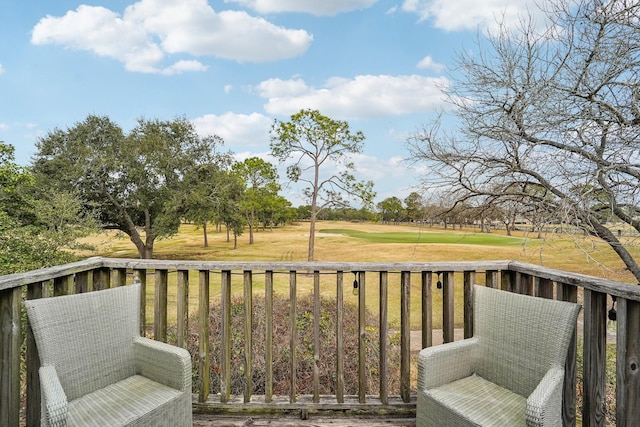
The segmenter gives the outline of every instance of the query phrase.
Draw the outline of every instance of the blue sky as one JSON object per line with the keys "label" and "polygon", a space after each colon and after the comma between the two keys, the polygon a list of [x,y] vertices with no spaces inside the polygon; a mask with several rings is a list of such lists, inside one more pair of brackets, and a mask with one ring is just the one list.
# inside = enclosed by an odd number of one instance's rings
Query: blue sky
{"label": "blue sky", "polygon": [[[251,156],[269,157],[269,130],[274,119],[285,120],[303,108],[313,108],[334,119],[347,120],[354,131],[361,130],[366,137],[363,153],[355,158],[357,179],[374,181],[378,201],[391,196],[405,197],[418,185],[421,172],[402,160],[409,156],[405,148],[406,137],[434,119],[435,112],[447,107],[438,88],[448,85],[456,51],[475,48],[476,34],[494,26],[497,15],[516,22],[517,16],[537,9],[533,0],[83,0],[0,0],[0,140],[15,146],[17,162],[27,165],[35,151],[37,138],[56,128],[67,129],[90,114],[107,115],[127,132],[139,117],[169,119],[186,115],[202,135],[213,133],[225,139],[225,148],[234,152],[239,160]],[[296,204],[301,202],[293,192],[285,195]]]}

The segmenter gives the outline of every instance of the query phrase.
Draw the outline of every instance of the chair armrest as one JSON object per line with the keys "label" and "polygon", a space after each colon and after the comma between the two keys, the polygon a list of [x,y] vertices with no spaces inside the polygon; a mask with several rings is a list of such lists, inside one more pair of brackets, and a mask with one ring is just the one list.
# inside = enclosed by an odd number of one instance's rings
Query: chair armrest
{"label": "chair armrest", "polygon": [[474,337],[460,341],[445,344],[426,348],[420,351],[418,362],[418,390],[425,390],[440,386],[471,375],[474,371],[478,352],[478,338]]}
{"label": "chair armrest", "polygon": [[562,409],[562,396],[564,376],[564,370],[560,367],[552,367],[545,375],[538,385],[527,399],[526,414],[527,426],[552,426],[561,425]]}
{"label": "chair armrest", "polygon": [[135,338],[134,345],[134,350],[137,372],[141,375],[172,388],[179,390],[191,392],[192,371],[191,368],[191,357],[188,351],[182,348],[171,345],[143,337]]}
{"label": "chair armrest", "polygon": [[53,427],[63,427],[67,425],[67,420],[68,404],[67,397],[62,387],[54,366],[47,365],[39,368],[39,378],[41,390],[42,408],[42,425]]}

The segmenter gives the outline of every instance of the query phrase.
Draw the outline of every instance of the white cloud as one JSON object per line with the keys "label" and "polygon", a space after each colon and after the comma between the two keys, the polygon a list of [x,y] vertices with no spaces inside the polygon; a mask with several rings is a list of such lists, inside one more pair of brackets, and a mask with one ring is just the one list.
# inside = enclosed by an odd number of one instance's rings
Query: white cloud
{"label": "white cloud", "polygon": [[217,135],[223,138],[226,146],[232,149],[235,147],[249,147],[268,146],[269,140],[269,133],[272,122],[270,118],[258,113],[254,113],[247,115],[228,112],[222,115],[208,114],[191,120],[200,136]]}
{"label": "white cloud", "polygon": [[529,14],[542,14],[538,5],[538,0],[458,0],[454,1],[448,0],[403,0],[402,10],[417,14],[421,20],[432,20],[435,27],[449,31],[467,30],[476,28],[495,29],[498,22],[504,19],[506,23],[517,24],[520,18]]}
{"label": "white cloud", "polygon": [[140,0],[125,9],[122,15],[103,7],[81,5],[74,11],[69,11],[62,17],[45,16],[33,28],[31,41],[35,44],[57,44],[73,49],[91,51],[97,55],[112,58],[122,62],[127,70],[139,72],[173,74],[189,71],[202,71],[207,68],[197,60],[181,60],[163,68],[162,64],[168,55],[210,56],[242,62],[267,62],[298,56],[307,50],[314,37],[303,30],[292,30],[277,26],[261,18],[257,18],[240,11],[215,12],[205,0]]}
{"label": "white cloud", "polygon": [[352,79],[334,78],[326,82],[323,88],[315,88],[307,85],[300,79],[288,80],[272,79],[261,82],[257,87],[261,97],[268,99],[264,109],[269,113],[277,115],[292,114],[304,108],[318,109],[324,114],[345,119],[357,119],[431,111],[444,106],[444,99],[440,88],[448,87],[449,81],[445,78],[438,78],[415,75],[394,76],[384,75],[361,75]]}
{"label": "white cloud", "polygon": [[2,64],[0,64],[0,75],[2,75],[5,71],[4,66],[3,68]]}
{"label": "white cloud", "polygon": [[5,131],[9,130],[9,126],[7,124],[3,123],[0,122],[0,131]]}
{"label": "white cloud", "polygon": [[443,64],[440,64],[435,62],[432,58],[431,56],[427,56],[422,59],[422,60],[418,62],[417,67],[423,69],[430,69],[438,73],[442,72],[447,67]]}
{"label": "white cloud", "polygon": [[180,74],[185,72],[194,71],[204,71],[208,68],[198,61],[192,60],[180,60],[174,64],[162,70],[162,73],[168,75]]}
{"label": "white cloud", "polygon": [[307,13],[319,16],[331,16],[342,13],[368,8],[375,4],[378,0],[225,0],[225,3],[237,3],[254,10],[261,14],[289,12],[298,12]]}

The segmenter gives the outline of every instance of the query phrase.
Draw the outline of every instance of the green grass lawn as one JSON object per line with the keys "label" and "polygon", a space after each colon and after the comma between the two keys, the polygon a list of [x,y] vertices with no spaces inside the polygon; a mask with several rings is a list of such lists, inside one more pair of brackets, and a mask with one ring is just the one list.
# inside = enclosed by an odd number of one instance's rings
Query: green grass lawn
{"label": "green grass lawn", "polygon": [[399,243],[414,244],[418,243],[433,244],[459,244],[472,245],[495,246],[522,246],[524,239],[517,237],[506,236],[497,234],[479,233],[432,232],[369,232],[361,230],[347,229],[320,229],[319,233],[338,234],[359,239],[363,239],[372,243]]}

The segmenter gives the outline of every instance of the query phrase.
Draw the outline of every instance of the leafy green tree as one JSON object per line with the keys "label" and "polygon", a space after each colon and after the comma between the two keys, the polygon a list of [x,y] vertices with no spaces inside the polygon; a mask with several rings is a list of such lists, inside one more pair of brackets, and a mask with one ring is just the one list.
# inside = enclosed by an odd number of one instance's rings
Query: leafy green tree
{"label": "leafy green tree", "polygon": [[304,109],[292,115],[289,122],[275,121],[272,128],[270,145],[272,154],[282,163],[291,161],[287,167],[287,177],[294,182],[301,182],[307,185],[303,193],[310,201],[310,227],[308,251],[308,260],[313,261],[314,254],[316,218],[319,211],[326,207],[339,205],[344,206],[348,205],[347,198],[355,198],[366,205],[370,204],[375,195],[372,182],[357,181],[353,173],[356,168],[351,159],[351,155],[361,153],[365,136],[361,131],[352,132],[347,122],[334,120],[323,115],[317,110]]}
{"label": "leafy green tree", "polygon": [[230,178],[229,168],[232,162],[231,154],[221,154],[216,163],[205,164],[190,170],[185,176],[185,183],[188,190],[180,195],[177,200],[179,212],[185,220],[193,222],[203,228],[203,246],[208,248],[208,222],[220,223],[220,215],[219,210],[222,197],[226,196]]}
{"label": "leafy green tree", "polygon": [[77,249],[76,240],[96,230],[96,224],[90,212],[85,209],[75,195],[71,193],[40,191],[28,169],[17,165],[14,160],[14,148],[0,141],[0,274],[21,272],[73,261],[77,258],[68,249]]}
{"label": "leafy green tree", "polygon": [[423,197],[417,192],[412,192],[404,199],[404,203],[406,208],[406,215],[408,220],[417,222],[421,221],[424,217],[424,206]]}
{"label": "leafy green tree", "polygon": [[244,181],[235,173],[231,171],[226,174],[226,178],[223,185],[219,187],[219,191],[215,193],[216,213],[216,219],[225,225],[227,233],[227,242],[230,241],[230,233],[233,233],[234,239],[234,249],[237,248],[237,238],[244,232],[244,228],[246,224],[246,219],[244,205],[246,187]]}
{"label": "leafy green tree", "polygon": [[120,127],[105,116],[89,115],[85,120],[66,130],[55,129],[37,141],[38,151],[35,156],[33,169],[39,185],[52,190],[74,192],[88,205],[96,210],[104,228],[119,230],[127,234],[136,247],[141,258],[152,258],[155,239],[171,236],[179,230],[180,218],[175,202],[178,195],[188,191],[184,179],[191,169],[215,162],[215,151],[222,140],[214,137],[200,138],[192,124],[185,118],[179,118],[169,121],[139,119],[137,126],[126,136]]}
{"label": "leafy green tree", "polygon": [[244,204],[246,208],[246,214],[250,237],[249,240],[250,245],[254,243],[254,230],[256,223],[256,211],[262,209],[264,204],[268,203],[268,199],[278,192],[280,188],[277,183],[278,175],[276,168],[270,163],[259,157],[246,158],[243,162],[238,162],[233,165],[233,170],[246,184],[246,190]]}
{"label": "leafy green tree", "polygon": [[377,207],[380,212],[382,217],[382,221],[386,222],[395,221],[400,221],[404,219],[405,215],[405,210],[403,206],[402,201],[397,197],[393,196],[385,199],[377,204]]}

